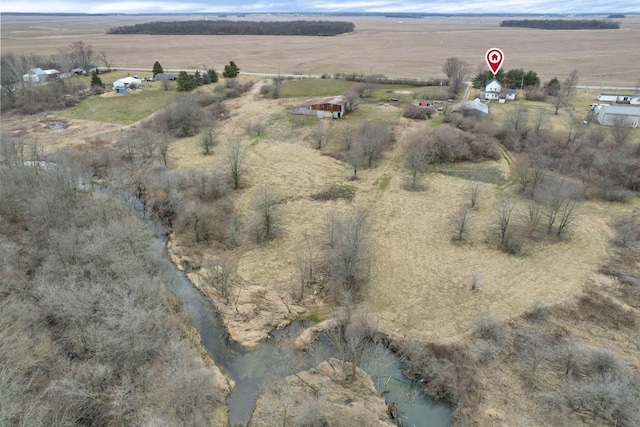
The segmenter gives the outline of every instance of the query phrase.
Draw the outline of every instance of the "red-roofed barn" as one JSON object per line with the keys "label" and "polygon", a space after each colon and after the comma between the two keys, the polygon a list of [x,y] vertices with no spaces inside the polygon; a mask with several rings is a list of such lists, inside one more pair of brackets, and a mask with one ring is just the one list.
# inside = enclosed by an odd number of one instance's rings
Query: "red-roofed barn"
{"label": "red-roofed barn", "polygon": [[320,118],[326,117],[339,118],[343,117],[348,107],[348,101],[346,97],[342,95],[338,96],[307,100],[291,109],[293,114],[308,115],[315,115]]}

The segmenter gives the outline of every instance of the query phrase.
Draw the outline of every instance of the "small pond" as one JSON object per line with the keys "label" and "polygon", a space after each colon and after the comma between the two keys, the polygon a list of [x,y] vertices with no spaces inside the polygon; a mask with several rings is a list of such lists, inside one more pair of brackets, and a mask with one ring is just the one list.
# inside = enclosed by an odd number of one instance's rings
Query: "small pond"
{"label": "small pond", "polygon": [[58,130],[66,129],[68,127],[68,123],[64,121],[58,120],[50,120],[46,121],[47,125],[53,129]]}

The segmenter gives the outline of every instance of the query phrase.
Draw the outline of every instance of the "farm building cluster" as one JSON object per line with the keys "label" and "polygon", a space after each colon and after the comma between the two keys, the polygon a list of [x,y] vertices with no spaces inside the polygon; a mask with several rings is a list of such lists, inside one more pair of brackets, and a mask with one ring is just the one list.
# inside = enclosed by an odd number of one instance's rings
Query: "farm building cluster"
{"label": "farm building cluster", "polygon": [[23,81],[26,83],[44,83],[56,80],[60,77],[61,72],[55,69],[50,69],[44,70],[40,68],[32,68],[29,72],[23,75]]}
{"label": "farm building cluster", "polygon": [[481,90],[484,94],[484,100],[498,100],[501,104],[509,100],[515,100],[517,92],[515,89],[509,89],[504,87],[496,78],[488,80],[485,85]]}
{"label": "farm building cluster", "polygon": [[609,102],[609,104],[592,104],[591,108],[596,114],[596,119],[601,125],[614,126],[619,126],[619,125],[636,128],[640,122],[640,108],[632,105],[640,105],[640,93],[632,94],[608,94],[602,93],[598,95],[598,101],[605,102]]}

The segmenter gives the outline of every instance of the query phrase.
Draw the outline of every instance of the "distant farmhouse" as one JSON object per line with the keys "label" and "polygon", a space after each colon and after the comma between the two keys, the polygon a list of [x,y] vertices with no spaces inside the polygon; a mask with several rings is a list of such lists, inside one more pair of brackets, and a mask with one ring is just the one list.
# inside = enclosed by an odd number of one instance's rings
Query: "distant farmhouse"
{"label": "distant farmhouse", "polygon": [[71,73],[77,75],[87,75],[94,71],[95,70],[97,70],[97,66],[91,65],[86,68],[81,67],[75,68],[71,70]]}
{"label": "distant farmhouse", "polygon": [[640,94],[604,94],[602,93],[598,95],[598,101],[604,102],[623,103],[634,105],[640,105]]}
{"label": "distant farmhouse", "polygon": [[292,108],[292,114],[307,115],[314,115],[320,118],[339,118],[343,117],[349,105],[347,98],[342,95],[338,96],[307,100],[303,102],[303,103]]}
{"label": "distant farmhouse", "polygon": [[503,88],[503,85],[495,78],[487,81],[485,87],[481,88],[481,90],[484,94],[484,100],[493,100],[497,99],[500,102],[504,102],[507,100],[515,100],[517,92],[516,90],[512,89]]}
{"label": "distant farmhouse", "polygon": [[608,126],[622,125],[630,127],[637,127],[640,120],[640,107],[595,104],[591,107],[597,115],[597,121],[602,125],[610,125]]}
{"label": "distant farmhouse", "polygon": [[60,71],[53,69],[43,70],[40,68],[32,68],[28,73],[23,75],[23,81],[26,83],[44,83],[58,79],[60,76]]}
{"label": "distant farmhouse", "polygon": [[173,81],[177,80],[178,76],[178,74],[166,73],[159,73],[155,75],[155,80],[169,80]]}

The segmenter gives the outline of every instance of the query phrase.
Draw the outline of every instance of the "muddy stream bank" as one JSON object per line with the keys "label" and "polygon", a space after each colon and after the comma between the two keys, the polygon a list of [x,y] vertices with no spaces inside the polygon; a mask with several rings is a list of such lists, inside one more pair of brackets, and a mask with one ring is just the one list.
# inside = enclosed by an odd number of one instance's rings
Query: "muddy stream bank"
{"label": "muddy stream bank", "polygon": [[[304,352],[297,352],[293,343],[298,334],[312,325],[307,321],[296,320],[287,326],[274,331],[254,348],[248,349],[229,339],[224,327],[212,307],[211,303],[171,261],[167,248],[167,230],[158,222],[146,217],[146,222],[154,234],[152,251],[161,253],[163,274],[172,292],[176,295],[202,339],[202,345],[218,366],[235,382],[235,387],[227,398],[230,426],[246,426],[249,422],[262,386],[266,382],[280,379],[297,372],[311,368],[320,362],[331,357],[337,357],[331,342],[326,335],[320,334],[314,349]],[[394,404],[397,409],[399,425],[421,427],[445,427],[451,425],[451,412],[447,405],[436,401],[424,393],[419,383],[404,376],[401,363],[390,349],[378,345],[360,366],[372,379],[376,388],[388,404]],[[140,210],[139,202],[130,202],[133,210]]]}

